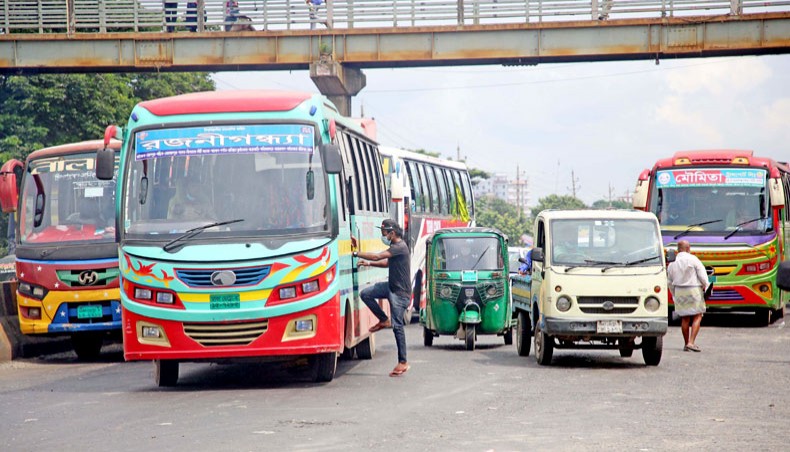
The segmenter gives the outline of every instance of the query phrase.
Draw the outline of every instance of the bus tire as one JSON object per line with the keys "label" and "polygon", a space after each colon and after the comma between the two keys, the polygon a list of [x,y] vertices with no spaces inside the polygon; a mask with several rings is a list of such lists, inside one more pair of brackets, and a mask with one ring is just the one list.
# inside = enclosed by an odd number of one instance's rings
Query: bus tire
{"label": "bus tire", "polygon": [[154,360],[154,380],[158,387],[171,387],[176,386],[179,375],[179,362],[174,360]]}
{"label": "bus tire", "polygon": [[376,350],[375,343],[375,334],[371,333],[366,339],[361,342],[355,347],[357,356],[360,359],[367,360],[372,359],[375,354]]}
{"label": "bus tire", "polygon": [[323,353],[312,356],[313,380],[316,382],[331,382],[333,379],[335,374],[337,362],[337,352],[331,352],[327,353]]}
{"label": "bus tire", "polygon": [[768,326],[771,324],[772,316],[772,308],[760,308],[755,311],[755,324],[758,326]]}
{"label": "bus tire", "polygon": [[415,283],[413,288],[412,303],[411,319],[406,319],[407,323],[418,323],[419,321],[420,305],[422,289],[422,276],[421,272],[417,272],[415,279]]}
{"label": "bus tire", "polygon": [[527,312],[523,311],[518,311],[516,331],[516,341],[517,351],[519,356],[529,356],[531,347],[532,336],[531,329],[531,323]]}
{"label": "bus tire", "polygon": [[77,356],[80,361],[94,361],[99,358],[104,339],[103,334],[99,333],[87,332],[85,333],[74,333],[71,337],[72,346]]}
{"label": "bus tire", "polygon": [[663,337],[643,337],[641,346],[644,360],[646,365],[651,366],[657,366],[661,361],[663,346]]}
{"label": "bus tire", "polygon": [[339,358],[343,360],[350,360],[354,358],[355,352],[355,347],[345,347],[346,340],[352,330],[352,323],[353,321],[351,315],[350,306],[346,305],[346,310],[344,332],[344,338],[343,342],[344,346]]}

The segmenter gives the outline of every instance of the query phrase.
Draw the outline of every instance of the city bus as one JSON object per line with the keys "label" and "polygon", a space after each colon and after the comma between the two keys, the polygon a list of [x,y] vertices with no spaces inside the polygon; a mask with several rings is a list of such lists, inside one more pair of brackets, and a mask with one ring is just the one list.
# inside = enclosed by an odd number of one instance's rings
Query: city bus
{"label": "city bus", "polygon": [[783,317],[788,294],[776,286],[777,265],[787,258],[787,203],[790,199],[790,166],[767,158],[754,156],[753,151],[736,150],[678,151],[670,158],[661,159],[650,169],[644,170],[639,176],[633,200],[634,208],[652,212],[659,218],[665,247],[675,247],[681,238],[690,241],[692,253],[698,256],[706,267],[713,283],[712,291],[706,300],[708,310],[715,312],[754,312],[758,323],[767,325],[775,318]]}
{"label": "city bus", "polygon": [[[15,159],[4,164],[3,172],[11,177],[4,177],[0,189],[4,211],[18,215],[15,233],[17,292],[17,306],[20,330],[24,335],[70,335],[74,350],[80,360],[92,360],[99,356],[104,340],[109,336],[120,338],[121,317],[119,287],[119,275],[115,217],[115,184],[111,168],[110,180],[103,181],[94,178],[96,152],[105,146],[101,139],[50,147],[32,152],[23,164]],[[113,140],[107,144],[110,149],[120,149],[120,141]],[[16,173],[21,176],[17,186]]]}
{"label": "city bus", "polygon": [[413,287],[413,313],[419,313],[420,306],[425,306],[425,293],[426,281],[424,277],[425,265],[426,238],[435,231],[442,228],[474,226],[474,202],[470,178],[466,165],[462,162],[442,159],[419,153],[391,147],[379,146],[387,188],[391,194],[390,214],[403,228],[404,236],[411,253],[411,267]]}
{"label": "city bus", "polygon": [[[361,251],[384,250],[377,227],[390,215],[377,145],[356,122],[340,115],[334,105],[323,96],[307,93],[260,90],[193,93],[142,102],[135,106],[126,127],[108,126],[104,138],[121,137],[117,206],[124,349],[125,360],[153,360],[156,385],[177,385],[180,361],[208,362],[241,359],[282,360],[308,356],[314,381],[324,382],[333,380],[338,356],[371,359],[375,352],[375,340],[367,330],[378,321],[357,296],[364,286],[387,279],[386,268],[367,267],[357,270],[351,247],[351,236],[356,237]],[[111,177],[112,149],[98,152],[97,175],[100,179]]]}

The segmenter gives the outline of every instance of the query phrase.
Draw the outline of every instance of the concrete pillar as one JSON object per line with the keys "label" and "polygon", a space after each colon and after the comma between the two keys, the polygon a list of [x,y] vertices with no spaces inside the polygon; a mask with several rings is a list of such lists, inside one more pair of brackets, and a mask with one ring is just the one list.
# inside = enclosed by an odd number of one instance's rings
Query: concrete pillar
{"label": "concrete pillar", "polygon": [[320,60],[310,65],[310,77],[323,95],[327,96],[337,107],[341,115],[350,116],[352,111],[351,98],[363,89],[366,84],[366,79],[364,73],[359,69],[346,67],[330,58],[323,56]]}

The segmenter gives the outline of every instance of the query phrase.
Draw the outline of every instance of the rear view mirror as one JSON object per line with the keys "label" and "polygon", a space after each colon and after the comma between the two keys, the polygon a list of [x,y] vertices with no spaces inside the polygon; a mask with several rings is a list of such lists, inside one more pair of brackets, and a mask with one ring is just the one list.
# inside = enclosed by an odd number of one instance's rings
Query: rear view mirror
{"label": "rear view mirror", "polygon": [[17,208],[17,204],[22,173],[24,164],[20,160],[12,159],[5,163],[0,170],[0,203],[3,213],[15,212]]}
{"label": "rear view mirror", "polygon": [[96,162],[96,177],[101,180],[112,180],[114,176],[115,166],[115,150],[108,148],[97,151]]}
{"label": "rear view mirror", "polygon": [[776,280],[777,286],[783,290],[790,290],[790,261],[784,261],[779,264],[777,272],[777,276]]}
{"label": "rear view mirror", "polygon": [[545,258],[544,255],[542,248],[536,248],[538,247],[534,248],[533,248],[531,257],[533,262],[543,262]]}
{"label": "rear view mirror", "polygon": [[39,192],[36,197],[34,209],[34,227],[40,227],[43,221],[44,210],[46,199],[44,192]]}
{"label": "rear view mirror", "polygon": [[666,254],[666,260],[667,264],[668,264],[675,261],[677,256],[677,251],[675,250],[668,250]]}
{"label": "rear view mirror", "polygon": [[322,144],[319,148],[327,175],[328,174],[341,174],[343,167],[343,162],[341,156],[339,146],[332,144]]}
{"label": "rear view mirror", "polygon": [[306,174],[306,192],[308,200],[313,200],[315,195],[315,191],[314,174],[313,170],[308,170]]}

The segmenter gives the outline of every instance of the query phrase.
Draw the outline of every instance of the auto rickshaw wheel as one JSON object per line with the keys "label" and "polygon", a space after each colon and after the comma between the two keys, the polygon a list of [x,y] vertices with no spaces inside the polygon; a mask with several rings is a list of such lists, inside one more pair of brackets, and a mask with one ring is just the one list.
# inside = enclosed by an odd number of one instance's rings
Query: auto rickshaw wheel
{"label": "auto rickshaw wheel", "polygon": [[513,332],[512,328],[506,331],[503,335],[505,345],[512,345],[513,343]]}
{"label": "auto rickshaw wheel", "polygon": [[472,351],[475,349],[476,335],[476,329],[474,325],[464,325],[465,333],[465,343],[467,351]]}
{"label": "auto rickshaw wheel", "polygon": [[553,353],[554,345],[554,339],[543,332],[539,322],[535,326],[535,354],[538,364],[543,365],[550,365]]}
{"label": "auto rickshaw wheel", "polygon": [[424,346],[429,347],[433,345],[433,341],[434,337],[432,331],[426,327],[423,327],[423,334]]}
{"label": "auto rickshaw wheel", "polygon": [[519,311],[517,321],[516,331],[517,349],[519,356],[529,356],[531,347],[531,326],[528,314],[524,311]]}

